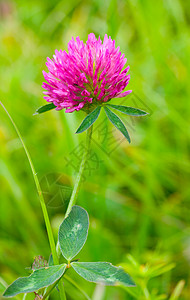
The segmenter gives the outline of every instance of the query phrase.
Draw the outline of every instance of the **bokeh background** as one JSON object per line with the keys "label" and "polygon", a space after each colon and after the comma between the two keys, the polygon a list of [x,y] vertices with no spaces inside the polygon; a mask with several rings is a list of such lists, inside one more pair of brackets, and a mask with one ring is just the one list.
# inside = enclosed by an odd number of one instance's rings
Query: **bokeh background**
{"label": "bokeh background", "polygon": [[[189,117],[190,113],[189,55],[190,47],[190,6],[188,1],[176,0],[155,1],[143,0],[88,0],[52,1],[48,0],[18,1],[0,0],[0,99],[7,108],[17,125],[30,152],[41,183],[56,239],[58,227],[63,218],[84,147],[85,132],[78,137],[74,133],[84,116],[81,112],[70,114],[52,111],[39,116],[32,116],[36,109],[44,103],[41,86],[43,79],[42,72],[45,68],[46,57],[51,57],[56,49],[67,49],[67,44],[71,37],[79,36],[85,41],[89,33],[93,32],[102,39],[106,33],[116,40],[116,44],[127,57],[131,76],[129,87],[134,93],[119,102],[123,104],[140,108],[149,111],[149,116],[135,119],[120,115],[129,130],[132,140],[130,146],[122,137],[106,120],[103,111],[95,126],[92,147],[77,203],[87,209],[90,216],[90,228],[88,240],[80,255],[81,261],[110,261],[125,268],[135,280],[137,287],[128,289],[122,288],[97,286],[87,282],[70,271],[70,275],[84,289],[93,300],[124,299],[157,299],[184,300],[190,297],[189,277],[190,257],[190,183],[189,141],[190,131]],[[50,252],[41,209],[30,167],[21,143],[10,121],[2,107],[0,108],[0,294],[14,280],[19,276],[27,276],[35,255],[43,255],[47,260]],[[85,299],[83,295],[67,282],[65,282],[68,299]],[[59,299],[56,291],[52,294],[51,299]],[[33,293],[24,299],[34,299]],[[23,295],[19,295],[16,299],[22,299]],[[115,98],[112,103],[119,103]]]}

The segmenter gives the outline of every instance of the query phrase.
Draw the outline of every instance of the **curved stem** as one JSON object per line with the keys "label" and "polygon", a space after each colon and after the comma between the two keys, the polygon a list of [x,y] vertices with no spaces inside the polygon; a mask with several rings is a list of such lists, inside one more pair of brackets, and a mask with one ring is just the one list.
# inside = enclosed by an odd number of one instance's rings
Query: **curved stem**
{"label": "curved stem", "polygon": [[[24,142],[19,130],[16,125],[9,113],[0,100],[1,107],[2,106],[9,118],[17,133],[20,140],[22,144],[29,162],[32,172],[35,183],[37,189],[38,195],[39,193],[40,202],[44,218],[48,236],[49,241],[52,254],[53,258],[54,264],[59,264],[59,259],[57,254],[56,249],[55,243],[51,226],[47,210],[45,202],[41,188],[37,175],[36,171],[33,164],[30,154]],[[65,300],[66,298],[63,285],[61,285],[60,290],[60,295],[62,300]]]}
{"label": "curved stem", "polygon": [[91,139],[93,126],[91,126],[91,127],[87,129],[86,138],[86,143],[83,156],[79,170],[73,190],[65,216],[65,218],[67,217],[71,210],[73,205],[76,203],[76,199],[81,185],[83,173],[85,168],[85,163],[86,163],[90,148]]}
{"label": "curved stem", "polygon": [[91,300],[91,299],[81,287],[76,283],[75,282],[75,281],[68,276],[66,275],[64,275],[64,278],[70,283],[83,294],[83,295],[87,300]]}
{"label": "curved stem", "polygon": [[[92,134],[93,126],[89,127],[86,134],[86,142],[83,156],[79,170],[73,190],[65,216],[65,218],[68,216],[71,210],[73,205],[76,203],[76,199],[81,185],[83,173],[85,169],[85,165],[90,149],[91,138]],[[61,253],[59,243],[58,241],[56,247],[56,252],[59,259]],[[62,286],[62,278],[59,283],[59,288],[61,284]],[[76,283],[75,286],[78,286]]]}
{"label": "curved stem", "polygon": [[[65,274],[63,275],[65,280],[66,280],[77,289],[78,289],[85,298],[85,299],[90,300],[91,300],[91,299],[83,289],[71,278]],[[43,300],[44,300],[50,295],[53,290],[57,285],[59,282],[63,277],[62,277],[57,281],[53,284],[53,285],[48,288],[43,297]]]}

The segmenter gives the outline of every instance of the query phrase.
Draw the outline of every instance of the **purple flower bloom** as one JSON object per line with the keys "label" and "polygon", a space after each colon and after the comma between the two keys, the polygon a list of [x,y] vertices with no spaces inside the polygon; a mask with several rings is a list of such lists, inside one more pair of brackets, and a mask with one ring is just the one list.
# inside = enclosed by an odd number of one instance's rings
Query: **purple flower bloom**
{"label": "purple flower bloom", "polygon": [[131,90],[123,92],[129,82],[130,77],[127,73],[130,67],[123,69],[127,60],[124,55],[121,55],[120,48],[115,46],[115,41],[106,35],[105,35],[103,43],[100,38],[96,39],[95,35],[92,32],[88,37],[86,44],[77,37],[75,42],[73,37],[68,44],[68,52],[60,50],[61,51],[56,50],[52,60],[49,57],[46,64],[50,73],[43,72],[44,77],[47,82],[44,82],[42,87],[47,90],[43,93],[47,96],[43,97],[49,102],[53,102],[57,111],[66,108],[66,112],[71,112],[83,109],[90,110],[90,108],[111,100],[113,98],[120,98],[125,96],[132,92]]}

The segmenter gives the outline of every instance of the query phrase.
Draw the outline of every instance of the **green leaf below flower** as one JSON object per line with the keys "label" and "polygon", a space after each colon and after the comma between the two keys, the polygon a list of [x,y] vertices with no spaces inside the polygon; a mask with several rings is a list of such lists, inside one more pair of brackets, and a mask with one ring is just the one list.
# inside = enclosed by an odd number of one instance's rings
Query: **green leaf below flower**
{"label": "green leaf below flower", "polygon": [[57,265],[55,266],[42,268],[34,271],[31,275],[27,277],[19,278],[15,281],[8,287],[4,293],[3,297],[12,297],[20,293],[26,293],[33,292],[50,285],[57,281],[64,273],[66,268],[66,264],[61,264],[63,265]]}
{"label": "green leaf below flower", "polygon": [[52,103],[46,105],[39,107],[41,108],[38,108],[34,114],[35,115],[43,113],[56,108],[56,106]]}
{"label": "green leaf below flower", "polygon": [[72,262],[71,264],[75,271],[82,277],[88,281],[98,283],[102,283],[106,285],[120,285],[131,286],[135,286],[135,284],[130,277],[124,270],[119,267],[114,267],[111,263],[105,262]]}
{"label": "green leaf below flower", "polygon": [[92,112],[88,114],[82,122],[78,129],[77,129],[76,133],[81,133],[89,128],[97,119],[100,113],[101,107],[102,106],[97,106]]}
{"label": "green leaf below flower", "polygon": [[86,210],[78,206],[73,206],[72,209],[67,218],[65,218],[60,226],[58,235],[59,243],[63,256],[69,261],[76,256],[76,255],[82,248],[86,241],[88,233],[89,221],[88,212],[87,214]]}
{"label": "green leaf below flower", "polygon": [[128,115],[135,116],[143,116],[148,114],[148,113],[142,110],[136,108],[124,106],[118,105],[107,104],[107,106],[111,107],[119,111]]}
{"label": "green leaf below flower", "polygon": [[125,126],[119,117],[109,109],[105,106],[104,108],[107,115],[109,119],[112,123],[125,137],[128,141],[130,144],[130,137],[128,132]]}

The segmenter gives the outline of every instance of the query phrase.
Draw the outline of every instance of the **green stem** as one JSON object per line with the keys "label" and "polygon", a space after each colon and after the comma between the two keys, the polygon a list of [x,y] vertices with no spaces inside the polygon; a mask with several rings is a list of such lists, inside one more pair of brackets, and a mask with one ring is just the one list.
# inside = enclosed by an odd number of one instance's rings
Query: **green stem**
{"label": "green stem", "polygon": [[58,284],[60,295],[61,300],[66,300],[66,296],[65,291],[63,284],[63,281],[61,277],[59,284],[58,282]]}
{"label": "green stem", "polygon": [[[52,254],[53,258],[54,264],[59,264],[59,259],[56,250],[55,242],[54,239],[48,214],[43,195],[40,185],[35,168],[34,167],[31,157],[27,148],[19,131],[15,123],[7,110],[0,100],[1,107],[2,106],[9,118],[17,133],[22,144],[29,162],[32,172],[34,180],[36,185],[37,191],[39,195],[41,206],[44,218],[48,236],[49,241]],[[62,300],[65,300],[66,298],[63,285],[61,285],[60,291],[60,295]]]}
{"label": "green stem", "polygon": [[[65,218],[68,216],[71,210],[73,205],[76,203],[76,199],[81,185],[83,173],[85,168],[85,164],[89,153],[91,140],[93,126],[89,127],[86,134],[86,142],[83,156],[79,170],[73,190],[69,203],[65,216]],[[57,242],[56,251],[57,249],[57,255],[59,258],[61,253],[60,249],[59,242]],[[61,279],[60,283],[60,285],[62,281]]]}
{"label": "green stem", "polygon": [[[91,138],[92,134],[92,130],[93,126],[91,126],[87,131],[86,138],[86,142],[83,156],[79,170],[73,190],[69,203],[65,216],[65,218],[67,217],[71,210],[73,205],[76,203],[76,200],[79,189],[80,188],[83,174],[85,168],[85,164],[89,153],[90,147]],[[60,249],[59,242],[57,242],[57,244],[56,248],[58,257],[60,257],[61,252]]]}
{"label": "green stem", "polygon": [[42,299],[45,300],[50,294],[57,285],[57,283],[58,285],[60,281],[62,277],[51,286],[50,287],[46,292],[43,297]]}
{"label": "green stem", "polygon": [[65,218],[67,217],[71,210],[73,205],[75,205],[77,196],[81,185],[83,173],[85,168],[85,163],[86,163],[90,148],[91,138],[92,134],[92,130],[93,126],[91,126],[91,127],[87,129],[86,138],[86,142],[83,156],[79,170],[73,190],[65,216]]}
{"label": "green stem", "polygon": [[76,283],[75,282],[75,281],[68,276],[66,275],[64,275],[64,278],[70,283],[83,294],[83,295],[87,300],[91,300],[91,299],[81,287]]}
{"label": "green stem", "polygon": [[[65,274],[63,275],[65,280],[66,280],[77,289],[78,289],[85,298],[85,299],[90,300],[91,300],[91,299],[83,289],[76,283],[75,282],[74,280]],[[57,285],[62,278],[62,277],[57,281],[53,284],[53,285],[48,288],[43,297],[43,300],[45,300],[50,294]]]}

